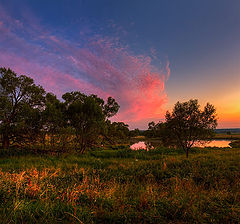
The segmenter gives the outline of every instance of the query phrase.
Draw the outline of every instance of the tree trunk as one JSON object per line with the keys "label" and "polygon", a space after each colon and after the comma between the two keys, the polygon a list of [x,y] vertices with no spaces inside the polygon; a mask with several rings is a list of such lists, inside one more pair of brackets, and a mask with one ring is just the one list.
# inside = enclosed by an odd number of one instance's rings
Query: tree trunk
{"label": "tree trunk", "polygon": [[1,136],[4,137],[2,139],[2,143],[3,149],[8,149],[9,148],[10,140],[9,142],[9,137],[6,135]]}
{"label": "tree trunk", "polygon": [[185,151],[186,151],[186,157],[188,158],[189,151],[188,147]]}

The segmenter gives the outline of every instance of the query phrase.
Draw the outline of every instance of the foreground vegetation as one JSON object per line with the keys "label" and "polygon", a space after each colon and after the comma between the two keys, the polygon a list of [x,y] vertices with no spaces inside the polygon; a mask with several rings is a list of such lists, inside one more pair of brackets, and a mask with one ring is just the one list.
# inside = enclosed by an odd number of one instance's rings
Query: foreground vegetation
{"label": "foreground vegetation", "polygon": [[59,156],[47,155],[39,155],[28,152],[18,152],[13,149],[7,152],[1,151],[0,168],[0,215],[2,223],[236,223],[240,222],[240,149],[219,149],[215,148],[207,149],[199,149],[193,148],[190,156],[187,160],[182,150],[159,148],[148,152],[144,151],[132,151],[123,146],[118,148],[92,151],[82,155],[76,154],[63,154]]}

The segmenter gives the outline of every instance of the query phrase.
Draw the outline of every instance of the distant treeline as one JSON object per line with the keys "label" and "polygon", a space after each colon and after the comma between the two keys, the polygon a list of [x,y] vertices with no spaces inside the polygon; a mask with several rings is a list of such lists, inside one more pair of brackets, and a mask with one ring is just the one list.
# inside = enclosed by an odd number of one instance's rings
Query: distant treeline
{"label": "distant treeline", "polygon": [[215,132],[219,134],[223,134],[223,133],[227,134],[236,133],[234,134],[239,133],[240,133],[240,128],[234,128],[230,129],[232,128],[228,128],[226,129],[216,129]]}

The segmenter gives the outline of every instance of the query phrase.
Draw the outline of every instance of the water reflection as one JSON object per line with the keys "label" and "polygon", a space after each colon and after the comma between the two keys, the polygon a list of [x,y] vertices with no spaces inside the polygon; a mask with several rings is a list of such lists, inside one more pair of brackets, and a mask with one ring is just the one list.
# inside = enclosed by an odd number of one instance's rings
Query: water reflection
{"label": "water reflection", "polygon": [[212,140],[211,142],[207,142],[203,144],[199,144],[199,143],[194,144],[194,147],[231,147],[229,144],[232,142],[229,140]]}
{"label": "water reflection", "polygon": [[[229,140],[212,140],[211,142],[207,141],[206,142],[202,144],[197,143],[192,147],[202,147],[200,148],[207,147],[228,147],[232,148],[231,147],[229,144],[232,142]],[[137,150],[142,149],[149,151],[150,149],[154,149],[155,144],[154,144],[150,142],[140,141],[138,142],[133,144],[129,147],[133,150]]]}
{"label": "water reflection", "polygon": [[138,142],[133,144],[129,147],[133,150],[138,150],[143,149],[149,151],[149,150],[154,148],[150,142],[140,141]]}

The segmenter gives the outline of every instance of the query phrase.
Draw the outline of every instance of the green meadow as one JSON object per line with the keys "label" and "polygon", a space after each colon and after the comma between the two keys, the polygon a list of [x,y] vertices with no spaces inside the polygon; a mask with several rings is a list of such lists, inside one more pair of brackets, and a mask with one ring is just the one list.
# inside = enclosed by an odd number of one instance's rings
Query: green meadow
{"label": "green meadow", "polygon": [[240,148],[193,148],[187,160],[183,150],[171,149],[159,147],[147,152],[143,150],[133,151],[124,146],[110,149],[93,150],[83,154],[39,155],[32,152],[18,151],[13,148],[6,151],[1,151],[0,158],[0,223],[125,223],[240,223]]}

